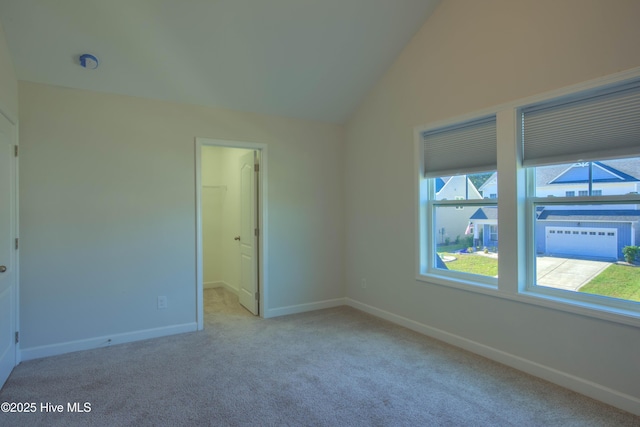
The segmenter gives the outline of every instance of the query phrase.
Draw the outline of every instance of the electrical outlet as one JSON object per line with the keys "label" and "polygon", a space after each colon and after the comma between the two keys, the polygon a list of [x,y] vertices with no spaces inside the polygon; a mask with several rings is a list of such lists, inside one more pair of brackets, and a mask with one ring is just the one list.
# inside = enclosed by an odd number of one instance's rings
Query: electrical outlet
{"label": "electrical outlet", "polygon": [[158,296],[157,299],[157,308],[160,309],[166,309],[167,307],[167,297],[165,296]]}
{"label": "electrical outlet", "polygon": [[361,288],[363,288],[363,289],[367,288],[367,280],[364,278],[362,278],[361,281]]}

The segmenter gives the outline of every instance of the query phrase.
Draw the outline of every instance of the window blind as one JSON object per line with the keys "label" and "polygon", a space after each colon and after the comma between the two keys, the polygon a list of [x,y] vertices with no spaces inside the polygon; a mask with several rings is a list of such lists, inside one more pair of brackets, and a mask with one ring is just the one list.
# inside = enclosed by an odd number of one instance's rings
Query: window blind
{"label": "window blind", "polygon": [[523,162],[524,166],[538,166],[551,164],[605,159],[617,157],[627,157],[640,155],[640,80],[636,80],[536,105],[522,109]]}
{"label": "window blind", "polygon": [[497,157],[496,117],[492,116],[438,129],[426,131],[422,134],[424,146],[424,176],[429,178],[496,170]]}

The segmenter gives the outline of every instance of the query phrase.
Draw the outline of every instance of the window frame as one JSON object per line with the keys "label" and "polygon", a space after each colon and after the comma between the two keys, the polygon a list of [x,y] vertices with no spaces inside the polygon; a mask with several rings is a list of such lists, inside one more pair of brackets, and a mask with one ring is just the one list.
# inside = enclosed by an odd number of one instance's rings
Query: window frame
{"label": "window frame", "polygon": [[[437,269],[436,261],[437,232],[433,214],[438,207],[477,207],[497,205],[498,199],[492,199],[436,200],[435,182],[437,177],[424,177],[424,171],[425,147],[423,134],[442,129],[464,127],[471,123],[475,123],[495,119],[495,111],[486,111],[482,114],[473,114],[456,118],[452,120],[445,120],[425,126],[413,128],[416,142],[414,153],[416,157],[415,165],[418,171],[417,190],[417,206],[418,214],[416,227],[419,231],[416,243],[417,270],[416,277],[419,281],[432,283],[464,289],[472,288],[482,292],[494,292],[497,288],[497,279],[493,277],[478,275],[450,270]],[[485,168],[475,168],[471,167],[463,173],[459,171],[448,175],[444,171],[442,176],[471,175],[484,172]]]}
{"label": "window frame", "polygon": [[[569,291],[564,291],[532,285],[535,269],[534,224],[535,210],[534,203],[550,204],[550,199],[538,200],[532,198],[531,179],[527,177],[531,169],[523,167],[522,128],[519,112],[527,106],[567,96],[575,96],[587,91],[640,78],[640,66],[633,69],[621,72],[452,118],[414,127],[416,229],[415,238],[416,282],[424,286],[435,285],[458,289],[554,310],[562,311],[633,326],[640,327],[640,303]],[[497,149],[497,163],[499,199],[492,199],[497,202],[499,215],[498,232],[500,237],[499,276],[496,285],[477,279],[484,277],[463,273],[463,278],[456,274],[435,274],[427,265],[431,251],[428,247],[429,235],[434,236],[432,240],[436,242],[429,204],[429,179],[423,176],[424,147],[421,135],[427,130],[472,120],[491,114],[496,114]],[[579,204],[583,202],[628,202],[640,203],[634,196],[591,195],[558,198],[553,200],[554,204]],[[473,206],[488,206],[485,198],[466,202]],[[454,205],[461,205],[460,201],[448,201]],[[438,205],[445,205],[444,201],[438,201]]]}

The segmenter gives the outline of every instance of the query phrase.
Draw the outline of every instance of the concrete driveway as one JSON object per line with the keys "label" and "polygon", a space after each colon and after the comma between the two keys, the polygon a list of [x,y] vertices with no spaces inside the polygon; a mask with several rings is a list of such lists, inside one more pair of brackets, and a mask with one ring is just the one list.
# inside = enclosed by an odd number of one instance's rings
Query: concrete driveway
{"label": "concrete driveway", "polygon": [[611,264],[611,262],[551,257],[537,257],[536,261],[537,271],[537,284],[543,286],[568,290],[576,291],[600,273]]}

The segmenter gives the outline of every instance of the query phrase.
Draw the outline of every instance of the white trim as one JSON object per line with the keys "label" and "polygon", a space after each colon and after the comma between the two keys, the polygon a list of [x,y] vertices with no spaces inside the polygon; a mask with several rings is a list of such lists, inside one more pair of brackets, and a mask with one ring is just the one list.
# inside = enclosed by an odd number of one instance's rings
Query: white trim
{"label": "white trim", "polygon": [[220,287],[225,287],[224,284],[224,282],[218,281],[214,281],[212,282],[203,282],[203,289],[210,289]]}
{"label": "white trim", "polygon": [[16,130],[18,127],[18,119],[8,112],[8,110],[1,100],[0,101],[0,115],[4,116],[12,125],[16,127]]}
{"label": "white trim", "polygon": [[543,379],[637,415],[640,415],[640,399],[636,397],[617,391],[599,384],[500,350],[443,330],[409,319],[350,298],[346,298],[348,305],[354,308],[384,319],[396,324],[463,349]]}
{"label": "white trim", "polygon": [[[19,191],[20,185],[19,179],[20,173],[19,169],[20,157],[20,148],[19,149],[18,155],[15,159],[14,168],[15,166],[15,200],[16,204],[15,211],[15,238],[20,239],[20,217],[19,213],[20,201],[20,195]],[[16,331],[20,332],[20,281],[20,248],[15,252],[16,282],[16,316],[15,323]],[[16,146],[20,147],[19,140],[19,122],[15,120],[14,127],[14,141]],[[20,346],[21,346],[19,341],[16,345],[16,365],[22,361]]]}
{"label": "white trim", "polygon": [[259,151],[260,168],[259,173],[258,227],[260,231],[258,242],[259,253],[258,272],[259,292],[260,296],[259,307],[259,315],[264,318],[269,309],[268,293],[269,289],[268,282],[268,157],[268,144],[261,143],[225,140],[195,137],[195,186],[196,208],[196,320],[199,330],[204,329],[203,300],[203,281],[202,238],[201,197],[201,156],[202,146],[212,146],[253,150]]}
{"label": "white trim", "polygon": [[268,318],[300,313],[323,309],[332,308],[340,306],[347,305],[347,298],[338,298],[334,299],[326,300],[316,302],[294,305],[271,309],[267,311],[264,317]]}
{"label": "white trim", "polygon": [[203,285],[203,289],[210,289],[222,287],[236,295],[238,294],[238,289],[237,289],[233,287],[228,283],[224,281],[215,281],[213,282],[204,282]]}
{"label": "white trim", "polygon": [[28,348],[22,350],[22,360],[25,361],[68,353],[78,351],[94,349],[119,344],[143,340],[196,331],[197,329],[197,322],[190,322],[192,323],[181,324],[149,329],[85,339]]}
{"label": "white trim", "polygon": [[[20,219],[19,210],[20,203],[19,194],[19,152],[17,157],[13,157],[13,162],[12,166],[13,172],[13,186],[12,190],[15,204],[11,220],[13,227],[12,234],[12,238],[20,238],[19,217]],[[16,249],[13,253],[14,285],[13,283],[15,317],[13,321],[14,332],[20,332],[20,251]],[[10,138],[13,145],[19,147],[19,125],[18,120],[11,115],[6,109],[4,104],[0,104],[0,116],[8,121],[10,129]],[[14,347],[14,353],[15,367],[22,361],[19,341]]]}

